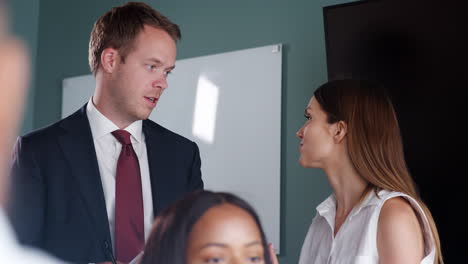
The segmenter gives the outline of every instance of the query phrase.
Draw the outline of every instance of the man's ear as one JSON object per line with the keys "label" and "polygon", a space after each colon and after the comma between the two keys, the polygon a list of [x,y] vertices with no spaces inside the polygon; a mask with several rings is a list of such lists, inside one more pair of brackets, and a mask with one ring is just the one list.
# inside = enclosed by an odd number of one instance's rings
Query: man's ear
{"label": "man's ear", "polygon": [[116,66],[119,62],[119,55],[117,50],[113,48],[107,48],[102,51],[100,60],[102,68],[103,68],[104,72],[109,73],[113,73],[116,67]]}
{"label": "man's ear", "polygon": [[333,136],[335,143],[339,143],[344,139],[347,134],[347,124],[343,121],[339,121],[333,125]]}

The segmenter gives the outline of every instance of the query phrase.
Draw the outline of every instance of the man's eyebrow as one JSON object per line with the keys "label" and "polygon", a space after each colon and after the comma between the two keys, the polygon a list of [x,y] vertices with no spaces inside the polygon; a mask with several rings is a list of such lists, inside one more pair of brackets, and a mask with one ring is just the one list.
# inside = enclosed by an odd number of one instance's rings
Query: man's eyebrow
{"label": "man's eyebrow", "polygon": [[[154,62],[156,64],[164,64],[159,59],[152,57],[153,58],[149,58],[148,60]],[[175,67],[175,65],[173,65],[171,66],[166,68],[165,70],[169,70],[169,71],[174,69]]]}

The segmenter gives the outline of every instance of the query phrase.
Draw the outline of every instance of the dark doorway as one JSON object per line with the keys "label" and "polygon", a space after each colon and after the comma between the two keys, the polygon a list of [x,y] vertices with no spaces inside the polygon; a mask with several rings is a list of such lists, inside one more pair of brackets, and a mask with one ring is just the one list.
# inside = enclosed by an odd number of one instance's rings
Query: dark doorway
{"label": "dark doorway", "polygon": [[372,0],[325,7],[324,12],[328,74],[329,79],[352,78],[372,79],[381,82],[391,92],[400,123],[408,166],[419,187],[422,198],[432,211],[441,236],[442,250],[446,263],[458,263],[467,257],[465,251],[467,233],[462,215],[468,200],[465,196],[468,186],[465,182],[467,158],[466,150],[465,121],[462,115],[465,92],[468,87],[468,6],[465,1],[403,0]]}

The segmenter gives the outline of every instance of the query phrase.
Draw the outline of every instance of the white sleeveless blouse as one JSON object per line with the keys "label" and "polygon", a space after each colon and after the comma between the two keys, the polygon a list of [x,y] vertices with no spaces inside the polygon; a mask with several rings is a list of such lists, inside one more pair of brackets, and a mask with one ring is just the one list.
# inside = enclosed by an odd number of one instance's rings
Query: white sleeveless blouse
{"label": "white sleeveless blouse", "polygon": [[335,237],[333,236],[336,210],[336,201],[334,196],[332,195],[317,207],[317,213],[313,220],[306,237],[302,248],[300,257],[299,264],[371,264],[380,262],[377,247],[377,233],[378,221],[381,209],[385,201],[391,198],[400,196],[408,200],[414,209],[422,225],[424,238],[425,256],[420,264],[433,264],[435,259],[435,248],[430,226],[426,216],[418,203],[411,197],[402,193],[382,190],[378,193],[379,197],[372,191],[362,203],[351,211]]}

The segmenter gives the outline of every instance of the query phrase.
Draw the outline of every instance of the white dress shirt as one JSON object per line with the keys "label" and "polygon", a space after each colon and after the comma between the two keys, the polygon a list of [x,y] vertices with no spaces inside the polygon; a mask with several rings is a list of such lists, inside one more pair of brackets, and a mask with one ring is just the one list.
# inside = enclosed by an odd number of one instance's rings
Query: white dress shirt
{"label": "white dress shirt", "polygon": [[420,264],[433,264],[435,257],[435,248],[430,226],[426,216],[416,200],[406,194],[384,190],[380,190],[378,198],[373,191],[372,191],[361,204],[355,207],[350,213],[335,236],[334,235],[334,229],[336,209],[336,198],[332,195],[317,207],[317,214],[313,220],[306,237],[302,248],[300,257],[299,264],[321,264],[325,263],[344,264],[375,264],[379,263],[379,257],[377,247],[377,230],[379,215],[382,207],[385,201],[391,198],[400,196],[408,200],[418,216],[422,225],[424,238],[425,256]]}
{"label": "white dress shirt", "polygon": [[[93,103],[91,98],[87,105],[87,115],[90,125],[96,152],[99,169],[105,200],[109,225],[113,248],[115,253],[115,203],[116,173],[117,162],[123,145],[110,133],[119,129],[116,125],[97,110]],[[134,122],[124,129],[131,134],[131,141],[139,162],[141,178],[143,201],[145,241],[151,230],[154,217],[151,185],[147,152],[144,134],[142,128],[142,120]]]}
{"label": "white dress shirt", "polygon": [[64,263],[36,249],[33,249],[21,246],[18,242],[14,234],[14,232],[2,208],[0,208],[0,263],[19,264],[53,264]]}

